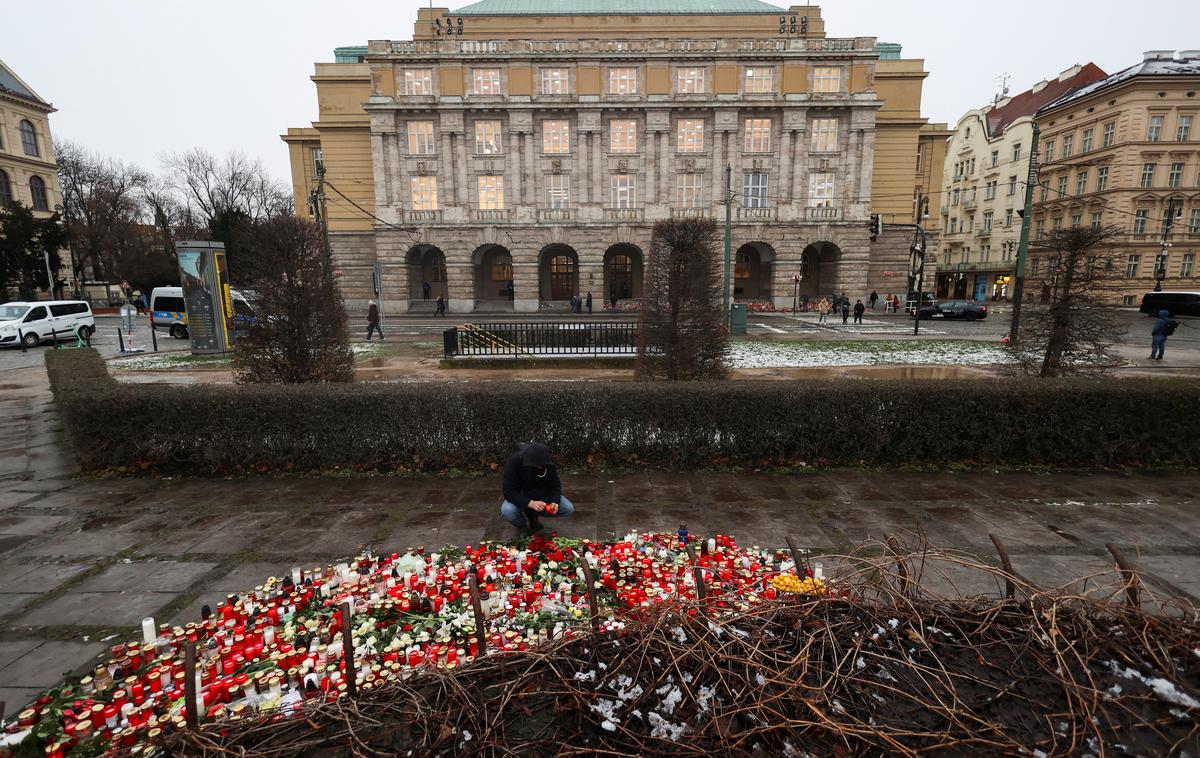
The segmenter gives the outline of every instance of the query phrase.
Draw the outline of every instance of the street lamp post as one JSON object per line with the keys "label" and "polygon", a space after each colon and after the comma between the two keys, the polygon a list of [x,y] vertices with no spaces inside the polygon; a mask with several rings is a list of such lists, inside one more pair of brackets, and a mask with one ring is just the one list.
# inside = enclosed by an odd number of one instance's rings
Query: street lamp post
{"label": "street lamp post", "polygon": [[1169,253],[1171,246],[1170,237],[1176,213],[1176,200],[1173,198],[1168,201],[1168,209],[1164,219],[1161,246],[1160,251],[1156,258],[1155,275],[1156,280],[1154,291],[1162,291],[1164,280],[1166,276],[1166,271]]}
{"label": "street lamp post", "polygon": [[798,289],[802,277],[798,274],[793,276],[794,286],[793,314],[798,313],[799,297]]}

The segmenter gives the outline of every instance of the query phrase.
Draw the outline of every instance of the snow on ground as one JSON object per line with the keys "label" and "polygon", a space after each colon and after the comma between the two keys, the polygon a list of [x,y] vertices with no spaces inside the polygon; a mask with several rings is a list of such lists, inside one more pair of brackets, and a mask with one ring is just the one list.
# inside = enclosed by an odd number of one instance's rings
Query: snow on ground
{"label": "snow on ground", "polygon": [[792,342],[736,341],[731,344],[730,358],[732,368],[811,368],[837,366],[931,365],[983,365],[1009,363],[1011,359],[999,345],[968,341],[934,340],[876,340],[872,341],[814,341]]}
{"label": "snow on ground", "polygon": [[[232,365],[232,357],[228,355],[193,355],[188,351],[173,351],[175,352],[141,354],[134,357],[117,358],[111,361],[111,366],[122,370],[139,371],[160,371],[182,369],[227,368]],[[374,357],[382,351],[382,345],[376,344],[352,343],[351,349],[356,361]]]}

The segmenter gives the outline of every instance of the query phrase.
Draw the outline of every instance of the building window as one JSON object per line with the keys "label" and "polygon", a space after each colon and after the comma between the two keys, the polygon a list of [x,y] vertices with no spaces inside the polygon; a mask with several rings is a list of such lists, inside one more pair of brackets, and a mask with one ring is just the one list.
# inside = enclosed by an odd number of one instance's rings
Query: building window
{"label": "building window", "polygon": [[1040,258],[1032,258],[1030,261],[1030,274],[1033,276],[1037,276],[1040,274],[1041,260]]}
{"label": "building window", "polygon": [[993,180],[985,184],[985,200],[991,200],[996,197],[998,184],[997,181]]}
{"label": "building window", "polygon": [[1156,168],[1156,163],[1144,163],[1141,176],[1140,187],[1147,188],[1154,186],[1154,176]]}
{"label": "building window", "polygon": [[610,207],[616,209],[627,209],[636,207],[636,176],[631,174],[616,174],[611,177]]}
{"label": "building window", "polygon": [[569,94],[569,70],[565,68],[542,68],[540,71],[540,94],[545,95],[564,95]]}
{"label": "building window", "polygon": [[1181,142],[1190,140],[1190,131],[1193,119],[1193,115],[1179,115],[1177,125],[1176,140]]}
{"label": "building window", "polygon": [[401,94],[408,96],[428,96],[433,95],[432,80],[432,69],[408,69],[403,72]]}
{"label": "building window", "polygon": [[1150,116],[1147,133],[1147,140],[1150,142],[1157,142],[1161,140],[1162,131],[1164,120],[1164,116],[1160,115]]}
{"label": "building window", "polygon": [[1045,141],[1043,150],[1044,154],[1044,162],[1048,163],[1054,161],[1055,139],[1049,139]]}
{"label": "building window", "polygon": [[609,131],[610,153],[637,153],[637,122],[632,119],[614,119],[609,122]]}
{"label": "building window", "polygon": [[1068,196],[1067,189],[1068,177],[1065,175],[1058,177],[1057,190],[1057,197],[1062,198]]}
{"label": "building window", "polygon": [[1035,223],[1035,238],[1040,238],[1044,236],[1045,228],[1045,223],[1044,219],[1037,219]]}
{"label": "building window", "polygon": [[476,121],[474,125],[475,145],[475,153],[482,155],[495,155],[503,152],[502,126],[500,120],[487,120],[483,121]]}
{"label": "building window", "polygon": [[1182,258],[1179,275],[1182,278],[1192,277],[1194,275],[1196,253],[1185,253]]}
{"label": "building window", "polygon": [[1109,168],[1105,166],[1098,168],[1097,179],[1096,192],[1106,192],[1109,173]]}
{"label": "building window", "polygon": [[1062,138],[1062,158],[1065,159],[1070,158],[1073,152],[1073,147],[1074,135],[1064,135]]}
{"label": "building window", "polygon": [[704,151],[704,121],[700,119],[679,119],[677,126],[676,150],[680,153],[698,153]]}
{"label": "building window", "polygon": [[1168,182],[1168,186],[1172,188],[1177,188],[1181,186],[1183,173],[1185,164],[1181,162],[1174,162],[1171,166]]}
{"label": "building window", "polygon": [[411,194],[411,210],[416,211],[434,211],[438,209],[437,178],[433,176],[414,176],[410,178]]}
{"label": "building window", "polygon": [[952,193],[952,206],[956,206],[959,205],[960,197],[960,190],[956,188]]}
{"label": "building window", "polygon": [[762,94],[774,92],[773,80],[774,69],[770,67],[745,67],[743,78],[743,89],[746,94]]}
{"label": "building window", "polygon": [[513,279],[513,269],[511,255],[501,255],[494,258],[491,265],[490,272],[491,281],[496,282],[507,282]]}
{"label": "building window", "polygon": [[[1190,214],[1188,228],[1188,232],[1192,234],[1200,233],[1200,207],[1192,209]],[[0,190],[1,193],[4,190]]]}
{"label": "building window", "polygon": [[768,206],[768,196],[769,178],[766,173],[748,173],[744,175],[742,205],[746,208],[764,208]]}
{"label": "building window", "polygon": [[13,204],[14,200],[9,175],[4,171],[0,169],[0,208],[6,208]]}
{"label": "building window", "polygon": [[771,119],[765,118],[747,118],[744,122],[744,153],[756,153],[771,152]]}
{"label": "building window", "polygon": [[839,67],[823,67],[819,66],[814,68],[814,82],[813,91],[819,93],[837,93],[842,91],[841,83],[842,69]]}
{"label": "building window", "polygon": [[1129,254],[1127,261],[1126,276],[1129,278],[1133,278],[1138,276],[1141,254]]}
{"label": "building window", "polygon": [[1082,195],[1086,193],[1086,189],[1088,174],[1088,172],[1084,171],[1077,174],[1077,182],[1076,195]]}
{"label": "building window", "polygon": [[1017,191],[1017,176],[1009,176],[1008,183],[1008,190],[1007,194],[1011,196],[1015,195]]}
{"label": "building window", "polygon": [[547,200],[547,208],[552,209],[570,209],[570,174],[551,174],[546,176]]}
{"label": "building window", "polygon": [[919,175],[923,171],[924,147],[924,143],[919,143],[917,147],[916,156],[916,171]]}
{"label": "building window", "polygon": [[550,154],[564,154],[570,152],[570,131],[569,120],[545,120],[543,124],[543,153]]}
{"label": "building window", "polygon": [[472,69],[473,79],[473,89],[472,93],[476,95],[502,95],[500,70],[497,68],[479,68],[477,69]]}
{"label": "building window", "polygon": [[1008,208],[1005,212],[1004,225],[1007,228],[1012,227],[1014,214],[1012,208]]}
{"label": "building window", "polygon": [[314,148],[312,151],[312,155],[314,174],[319,175],[323,172],[323,152],[321,148]]}
{"label": "building window", "polygon": [[1115,122],[1109,122],[1104,125],[1103,130],[1102,147],[1106,148],[1113,145],[1115,137]]}
{"label": "building window", "polygon": [[483,210],[504,210],[504,177],[497,175],[479,175],[478,180],[478,209]]}
{"label": "building window", "polygon": [[991,232],[993,225],[993,212],[989,211],[983,214],[983,230]]}
{"label": "building window", "polygon": [[1057,232],[1061,229],[1062,225],[1062,217],[1054,217],[1051,221],[1052,230]]}
{"label": "building window", "polygon": [[703,174],[695,173],[677,174],[676,189],[676,202],[678,208],[699,208],[704,205],[703,196]]}
{"label": "building window", "polygon": [[1022,151],[1022,143],[1017,143],[1013,145],[1012,160],[1013,162],[1017,162],[1021,159]]}
{"label": "building window", "polygon": [[[812,121],[810,150],[814,152],[829,152],[838,150],[838,118],[817,118]],[[922,155],[919,147],[918,152],[918,172]]]}
{"label": "building window", "polygon": [[408,154],[413,155],[432,155],[436,153],[436,146],[434,134],[434,125],[432,121],[412,121],[407,123],[408,135]]}
{"label": "building window", "polygon": [[36,132],[31,122],[27,120],[22,120],[19,124],[19,129],[23,150],[26,155],[38,157],[40,155],[38,142]]}
{"label": "building window", "polygon": [[1138,235],[1145,235],[1148,222],[1148,209],[1139,209],[1135,211],[1135,218],[1133,226],[1133,234]]}
{"label": "building window", "polygon": [[991,159],[990,166],[994,168],[998,165],[999,155],[999,151],[994,149],[991,153]]}
{"label": "building window", "polygon": [[1091,225],[1093,229],[1098,229],[1101,227],[1102,219],[1102,212],[1094,212],[1091,216]]}
{"label": "building window", "polygon": [[637,94],[637,68],[610,68],[608,82],[608,94],[613,95],[628,95]]}
{"label": "building window", "polygon": [[831,172],[810,173],[808,207],[833,207],[835,175]]}
{"label": "building window", "polygon": [[1079,228],[1082,224],[1082,214],[1073,214],[1071,217],[1071,226],[1074,228]]}
{"label": "building window", "polygon": [[677,67],[676,74],[675,90],[677,94],[702,94],[706,92],[706,72],[704,68],[698,67]]}
{"label": "building window", "polygon": [[49,211],[49,206],[45,182],[38,176],[34,175],[29,178],[29,186],[33,210]]}

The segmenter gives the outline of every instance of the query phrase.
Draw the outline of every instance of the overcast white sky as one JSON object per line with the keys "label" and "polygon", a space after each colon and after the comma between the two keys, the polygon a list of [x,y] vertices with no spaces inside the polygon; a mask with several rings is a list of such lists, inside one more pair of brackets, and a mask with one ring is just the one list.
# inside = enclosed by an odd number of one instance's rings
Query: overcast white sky
{"label": "overcast white sky", "polygon": [[[12,1],[0,18],[0,57],[58,110],[51,120],[53,134],[156,170],[162,153],[202,145],[218,153],[237,148],[263,159],[280,180],[288,179],[287,149],[277,137],[289,126],[307,126],[316,116],[315,87],[309,79],[315,61],[333,61],[332,48],[377,39],[410,39],[418,1],[408,0],[70,0]],[[996,77],[1008,72],[1015,93],[1078,62],[1093,61],[1110,74],[1139,60],[1144,49],[1200,49],[1200,3],[1189,1],[1143,8],[1109,0],[1088,3],[1022,0],[982,6],[968,0],[903,3],[874,0],[838,0],[822,6],[829,37],[871,36],[903,44],[905,57],[924,57],[930,75],[925,84],[923,113],[933,120],[953,123],[965,110],[987,103],[997,88]]]}

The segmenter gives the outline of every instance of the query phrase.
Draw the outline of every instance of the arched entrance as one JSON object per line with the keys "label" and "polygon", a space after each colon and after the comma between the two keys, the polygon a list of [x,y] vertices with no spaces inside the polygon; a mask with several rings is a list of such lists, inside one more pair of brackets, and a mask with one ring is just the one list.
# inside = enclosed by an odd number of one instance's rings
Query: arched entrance
{"label": "arched entrance", "polygon": [[839,247],[833,243],[820,241],[809,244],[801,254],[801,275],[800,294],[808,293],[810,300],[816,301],[823,297],[831,297],[842,294],[834,291],[838,284],[836,277],[837,264],[841,252]]}
{"label": "arched entrance", "polygon": [[[440,249],[432,245],[422,244],[410,249],[406,257],[408,272],[410,302],[425,300],[436,300],[439,296],[448,297],[447,279],[445,255]],[[429,284],[427,292],[425,284]]]}
{"label": "arched entrance", "polygon": [[643,274],[643,253],[637,246],[627,243],[618,243],[607,250],[604,256],[604,295],[608,301],[642,298]]}
{"label": "arched entrance", "polygon": [[482,304],[496,305],[512,303],[514,294],[514,284],[512,256],[507,248],[497,244],[486,244],[479,247],[473,254],[474,282],[474,295],[477,305]]}
{"label": "arched entrance", "polygon": [[749,242],[738,248],[735,258],[734,283],[734,298],[744,300],[756,300],[769,299],[771,295],[771,280],[772,266],[775,255],[772,246],[762,242]]}
{"label": "arched entrance", "polygon": [[542,250],[539,260],[539,300],[548,301],[566,301],[579,294],[579,270],[578,253],[568,245],[556,243],[548,246]]}

